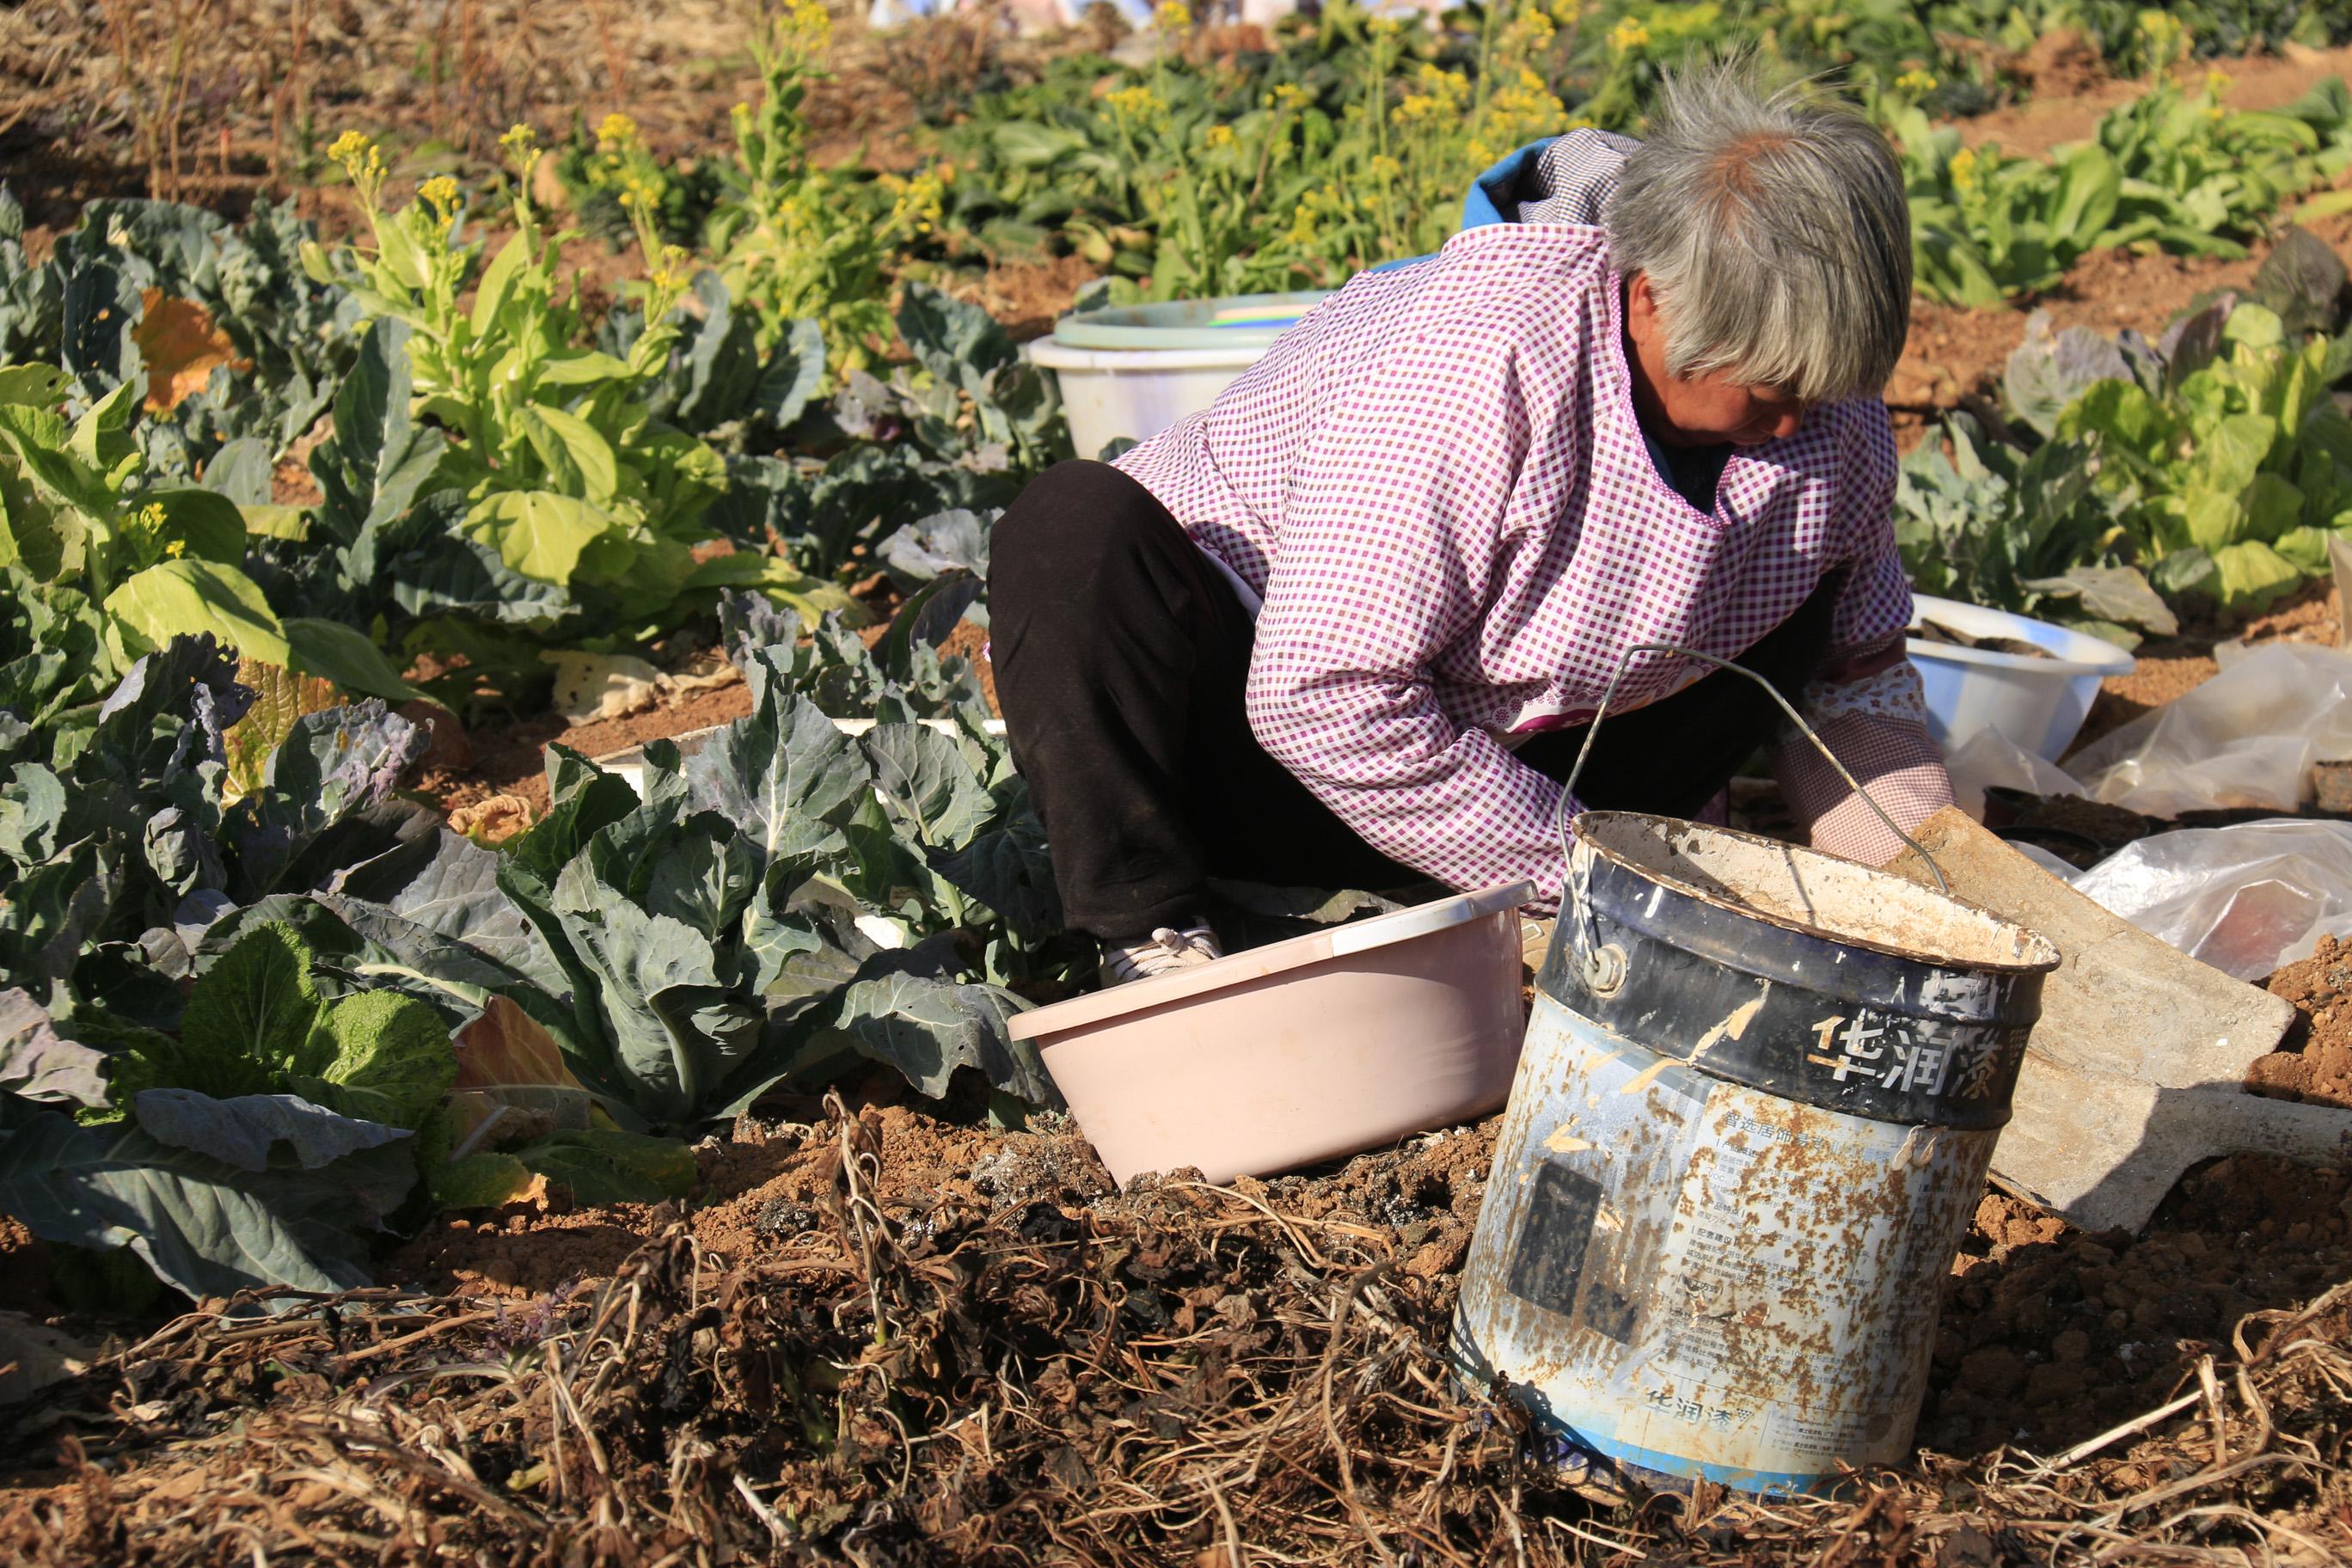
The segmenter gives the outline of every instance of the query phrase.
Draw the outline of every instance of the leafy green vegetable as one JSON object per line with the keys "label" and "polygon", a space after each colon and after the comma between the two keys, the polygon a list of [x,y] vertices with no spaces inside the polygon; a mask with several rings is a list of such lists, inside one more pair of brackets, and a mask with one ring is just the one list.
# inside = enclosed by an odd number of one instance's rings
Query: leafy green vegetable
{"label": "leafy green vegetable", "polygon": [[110,1083],[117,1105],[142,1089],[187,1088],[220,1099],[253,1094],[294,1093],[351,1119],[414,1131],[455,1082],[457,1069],[447,1026],[429,1006],[389,991],[365,991],[326,1002],[310,978],[316,953],[290,926],[268,922],[246,931],[195,983],[175,1043],[152,1042],[116,1058]]}
{"label": "leafy green vegetable", "polygon": [[2211,563],[2213,593],[2227,611],[2255,609],[2326,567],[2326,540],[2352,527],[2352,423],[2326,392],[2345,365],[2347,351],[2326,338],[2292,347],[2277,314],[2247,303],[2231,312],[2221,332],[2222,353],[2170,385],[2153,392],[2136,382],[2107,380],[2090,385],[2062,414],[2055,426],[2061,438],[2096,438],[2104,460],[2097,479],[2142,559],[2154,563],[2192,551]]}
{"label": "leafy green vegetable", "polygon": [[1918,588],[1927,593],[2044,616],[2130,645],[2142,631],[2168,634],[2178,628],[2173,615],[2116,552],[2121,540],[2095,488],[2094,443],[2063,439],[2045,444],[2028,458],[1986,437],[1974,420],[1955,414],[1942,426],[1951,455],[1931,439],[1904,460],[1897,483],[1895,532],[1906,570]]}
{"label": "leafy green vegetable", "polygon": [[402,772],[422,752],[425,734],[374,702],[295,718],[249,794],[224,808],[227,731],[244,715],[252,693],[235,680],[236,666],[207,639],[181,639],[139,661],[83,728],[58,727],[28,738],[0,792],[0,888],[14,918],[0,929],[0,975],[60,1008],[68,995],[97,999],[148,1026],[175,1028],[183,1005],[178,982],[192,972],[204,931],[229,910],[279,891],[323,887],[346,869],[383,856],[435,826],[429,814],[393,795]]}
{"label": "leafy green vegetable", "polygon": [[[159,1132],[148,1127],[144,1102],[121,1121],[89,1127],[54,1110],[27,1110],[15,1100],[0,1101],[0,1207],[50,1242],[101,1250],[128,1245],[163,1280],[194,1298],[275,1286],[333,1292],[369,1282],[361,1259],[362,1236],[396,1205],[414,1180],[414,1161],[403,1135],[384,1128],[361,1133],[354,1124],[319,1128],[311,1112],[272,1101],[205,1107],[198,1097],[166,1097],[153,1105]],[[242,1163],[205,1152],[205,1146],[233,1152]]]}
{"label": "leafy green vegetable", "polygon": [[[739,1110],[769,1088],[857,1054],[889,1062],[934,1094],[960,1065],[976,1068],[997,1090],[1033,1102],[1051,1095],[1050,1084],[1002,1027],[1017,1000],[965,973],[956,941],[900,952],[877,950],[857,918],[885,906],[908,925],[942,921],[942,941],[966,926],[982,949],[1007,940],[982,896],[1030,913],[1011,893],[1037,865],[992,849],[1016,833],[1017,789],[1000,801],[955,742],[909,724],[877,729],[861,750],[793,689],[794,650],[782,647],[751,659],[756,710],[686,761],[667,744],[647,747],[643,800],[581,759],[551,750],[551,809],[501,867],[501,884],[556,952],[571,984],[569,1027],[556,1035],[580,1080],[597,1097],[626,1105],[656,1128],[688,1128]],[[924,858],[957,857],[971,894]]]}

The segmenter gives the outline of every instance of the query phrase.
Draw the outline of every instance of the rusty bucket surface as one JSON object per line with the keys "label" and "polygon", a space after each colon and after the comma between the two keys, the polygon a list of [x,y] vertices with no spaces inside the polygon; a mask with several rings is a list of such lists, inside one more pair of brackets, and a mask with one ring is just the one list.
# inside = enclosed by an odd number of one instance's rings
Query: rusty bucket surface
{"label": "rusty bucket surface", "polygon": [[1588,813],[1576,819],[1568,897],[1543,970],[1455,1319],[1453,1354],[1465,1379],[1501,1385],[1527,1405],[1564,1464],[1612,1467],[1648,1485],[1684,1489],[1697,1477],[1750,1491],[1821,1489],[1848,1468],[1904,1458],[1922,1399],[1945,1276],[1978,1197],[2056,949],[2035,933],[1887,872],[1744,834],[1633,813]]}

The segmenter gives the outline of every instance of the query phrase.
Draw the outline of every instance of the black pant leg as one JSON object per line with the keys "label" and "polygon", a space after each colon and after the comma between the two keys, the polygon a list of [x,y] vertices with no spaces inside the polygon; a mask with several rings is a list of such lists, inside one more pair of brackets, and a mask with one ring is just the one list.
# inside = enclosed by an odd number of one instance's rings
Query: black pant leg
{"label": "black pant leg", "polygon": [[1207,871],[1188,808],[1193,700],[1202,688],[1223,685],[1223,669],[1246,667],[1250,626],[1231,595],[1166,510],[1139,485],[1108,465],[1077,460],[1058,465],[1032,481],[992,531],[991,658],[1011,749],[1050,838],[1059,894],[1069,923],[1108,941],[1136,941],[1156,926],[1181,922],[1196,910]]}
{"label": "black pant leg", "polygon": [[[1578,786],[1579,799],[1590,809],[1637,811],[1686,818],[1695,816],[1726,785],[1741,763],[1771,737],[1783,714],[1754,682],[1731,671],[1716,670],[1667,698],[1606,719]],[[1832,621],[1843,574],[1832,574],[1788,617],[1736,658],[1794,705],[1828,651]],[[1556,779],[1567,779],[1590,725],[1540,734],[1519,746],[1516,756]]]}
{"label": "black pant leg", "polygon": [[996,689],[1015,763],[1027,780],[1053,852],[1058,890],[1070,925],[1108,942],[1139,941],[1157,926],[1186,924],[1201,915],[1209,876],[1324,886],[1400,887],[1416,877],[1370,848],[1254,741],[1244,707],[1254,627],[1232,588],[1150,493],[1116,468],[1078,460],[1059,465],[1032,482],[996,525],[992,537],[991,632]]}

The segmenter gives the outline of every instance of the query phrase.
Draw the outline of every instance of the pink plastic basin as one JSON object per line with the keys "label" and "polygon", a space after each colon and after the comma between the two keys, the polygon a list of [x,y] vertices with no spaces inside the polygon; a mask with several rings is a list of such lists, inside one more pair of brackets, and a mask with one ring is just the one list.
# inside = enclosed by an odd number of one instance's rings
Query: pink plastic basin
{"label": "pink plastic basin", "polygon": [[1489,1112],[1507,1100],[1524,1029],[1517,908],[1532,891],[1523,882],[1462,895],[1242,952],[1181,973],[1110,989],[1019,1015],[1010,1022],[1013,1037],[1034,1039],[1074,1117],[1122,1186],[1136,1173],[1197,1166],[1210,1182],[1275,1172],[1351,1153]]}

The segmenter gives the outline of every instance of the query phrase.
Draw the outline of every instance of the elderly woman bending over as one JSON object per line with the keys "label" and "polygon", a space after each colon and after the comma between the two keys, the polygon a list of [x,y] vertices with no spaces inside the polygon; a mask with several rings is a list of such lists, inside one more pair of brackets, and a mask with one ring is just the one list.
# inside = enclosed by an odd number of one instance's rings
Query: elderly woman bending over
{"label": "elderly woman bending over", "polygon": [[[1903,643],[1912,605],[1890,525],[1896,462],[1882,389],[1906,340],[1911,268],[1906,193],[1885,140],[1862,118],[1801,88],[1764,92],[1739,66],[1719,65],[1668,80],[1647,142],[1582,130],[1526,150],[1480,180],[1466,228],[1431,258],[1360,276],[1286,333],[1216,404],[1108,464],[1066,462],[1037,479],[997,526],[992,552],[992,658],[1012,747],[1048,830],[1067,917],[1106,942],[1108,979],[1129,980],[1216,956],[1201,911],[1210,877],[1382,889],[1432,878],[1464,889],[1526,878],[1556,900],[1564,870],[1554,825],[1570,764],[1625,648],[1666,642],[1742,663],[1801,707],[1874,798],[1906,829],[1951,798]],[[1699,816],[1760,744],[1815,846],[1875,861],[1900,847],[1750,682],[1679,656],[1635,657],[1570,805]]]}

